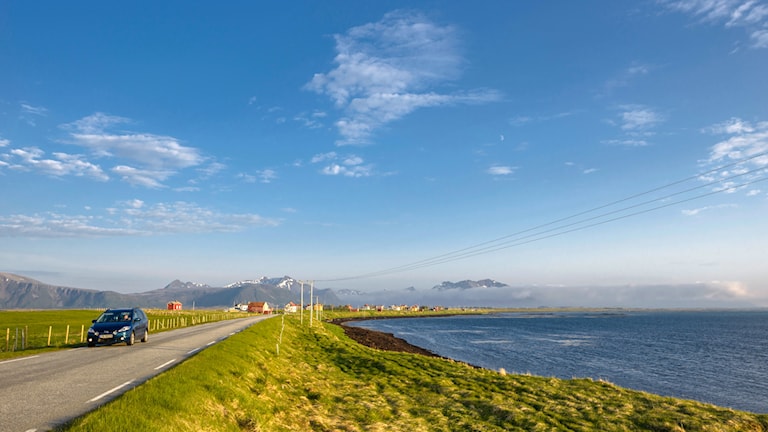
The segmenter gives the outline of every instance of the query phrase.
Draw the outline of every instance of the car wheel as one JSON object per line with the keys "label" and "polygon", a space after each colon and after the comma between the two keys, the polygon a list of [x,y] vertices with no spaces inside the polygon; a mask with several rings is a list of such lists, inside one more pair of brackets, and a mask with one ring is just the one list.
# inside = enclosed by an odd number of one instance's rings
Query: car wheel
{"label": "car wheel", "polygon": [[142,343],[148,342],[148,336],[149,332],[147,328],[141,340]]}
{"label": "car wheel", "polygon": [[90,348],[95,347],[96,344],[94,343],[89,343],[86,345]]}
{"label": "car wheel", "polygon": [[129,346],[134,344],[135,342],[135,332],[131,332],[129,339],[126,342],[127,345]]}

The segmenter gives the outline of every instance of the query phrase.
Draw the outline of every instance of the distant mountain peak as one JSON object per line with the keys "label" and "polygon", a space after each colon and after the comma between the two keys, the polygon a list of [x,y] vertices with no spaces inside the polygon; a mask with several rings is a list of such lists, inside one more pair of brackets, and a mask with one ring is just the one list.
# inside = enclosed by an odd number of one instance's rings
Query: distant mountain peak
{"label": "distant mountain peak", "polygon": [[35,283],[42,284],[42,282],[36,280],[28,277],[26,277],[11,273],[0,272],[0,280],[7,282],[12,282]]}
{"label": "distant mountain peak", "polygon": [[223,288],[233,288],[242,287],[250,285],[265,285],[274,286],[278,288],[285,289],[290,291],[294,286],[298,286],[300,283],[287,275],[280,278],[271,278],[264,276],[255,280],[242,280],[227,285]]}
{"label": "distant mountain peak", "polygon": [[478,281],[467,280],[456,282],[445,281],[440,284],[433,287],[433,289],[440,291],[451,290],[455,289],[460,290],[474,289],[506,287],[508,286],[507,284],[490,279],[476,280]]}
{"label": "distant mountain peak", "polygon": [[200,288],[210,288],[209,285],[200,283],[189,282],[183,282],[178,279],[176,279],[164,287],[164,289],[171,290],[197,289]]}

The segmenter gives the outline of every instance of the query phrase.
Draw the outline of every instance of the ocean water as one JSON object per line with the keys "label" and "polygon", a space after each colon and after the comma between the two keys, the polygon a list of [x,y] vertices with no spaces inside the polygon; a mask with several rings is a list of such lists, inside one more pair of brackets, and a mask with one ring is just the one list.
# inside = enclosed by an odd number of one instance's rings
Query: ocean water
{"label": "ocean water", "polygon": [[504,369],[509,373],[528,373],[541,376],[565,378],[586,377],[606,380],[620,386],[678,398],[691,399],[755,413],[768,413],[768,311],[632,311],[628,312],[609,312],[505,313],[485,315],[375,320],[355,322],[349,324],[390,333],[440,355],[494,370]]}

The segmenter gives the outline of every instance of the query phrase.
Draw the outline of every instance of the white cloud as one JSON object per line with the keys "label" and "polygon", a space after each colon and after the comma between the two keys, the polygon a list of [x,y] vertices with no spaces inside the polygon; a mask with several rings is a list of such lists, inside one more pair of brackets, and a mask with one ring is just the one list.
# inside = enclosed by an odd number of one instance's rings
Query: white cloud
{"label": "white cloud", "polygon": [[[768,151],[768,121],[759,122],[754,125],[750,123],[736,118],[733,118],[725,122],[703,129],[708,132],[732,135],[731,137],[712,146],[709,161],[712,162],[721,162],[725,160],[737,160],[759,155]],[[763,156],[759,156],[749,162],[752,165],[764,166],[768,165],[768,157]]]}
{"label": "white cloud", "polygon": [[22,103],[21,106],[22,112],[38,116],[46,116],[48,111],[46,108],[38,106],[33,106],[29,104],[25,103]]}
{"label": "white cloud", "polygon": [[86,161],[82,155],[75,155],[58,152],[54,153],[51,158],[45,158],[45,152],[37,147],[31,147],[27,148],[12,149],[8,155],[18,160],[18,163],[13,165],[17,169],[28,170],[33,170],[49,176],[60,177],[71,175],[82,177],[89,177],[101,181],[107,181],[109,178],[99,166]]}
{"label": "white cloud", "polygon": [[274,170],[268,169],[264,169],[266,170],[261,170],[257,172],[257,174],[260,179],[261,183],[270,183],[277,178],[277,174]]}
{"label": "white cloud", "polygon": [[241,173],[237,175],[237,178],[241,179],[246,183],[255,183],[258,181],[257,180],[256,176],[249,174],[245,173]]}
{"label": "white cloud", "polygon": [[459,78],[464,59],[460,56],[457,30],[450,26],[441,26],[431,21],[421,14],[403,11],[387,13],[379,22],[371,23],[349,29],[344,35],[335,35],[337,55],[334,60],[337,66],[331,72],[315,74],[305,88],[327,96],[346,114],[335,123],[342,138],[337,145],[366,144],[375,130],[420,108],[459,103],[481,103],[499,99],[498,92],[487,90],[479,90],[465,93],[449,94],[440,94],[425,89]]}
{"label": "white cloud", "polygon": [[2,138],[0,138],[0,147],[5,147],[9,145],[10,144],[10,140]]}
{"label": "white cloud", "polygon": [[112,168],[111,171],[120,177],[124,181],[133,185],[156,189],[162,188],[166,187],[161,183],[174,173],[168,171],[148,170],[135,168],[125,165],[119,165]]}
{"label": "white cloud", "polygon": [[757,48],[768,48],[768,29],[762,29],[753,32],[750,36],[753,41],[753,46]]}
{"label": "white cloud", "polygon": [[498,176],[499,175],[511,175],[516,171],[517,167],[503,166],[494,165],[488,168],[486,172],[489,174]]}
{"label": "white cloud", "polygon": [[322,128],[324,125],[320,120],[326,117],[328,115],[324,112],[320,111],[315,111],[310,114],[305,113],[301,113],[295,116],[294,120],[301,123],[306,127],[312,129]]}
{"label": "white cloud", "polygon": [[207,179],[217,174],[227,168],[227,165],[217,162],[212,162],[206,166],[198,169],[201,174],[201,179]]}
{"label": "white cloud", "polygon": [[605,96],[617,89],[629,86],[640,77],[649,74],[653,68],[652,66],[642,63],[634,62],[630,66],[623,70],[615,77],[605,82],[601,91],[600,96]]}
{"label": "white cloud", "polygon": [[364,159],[356,155],[351,155],[341,156],[334,152],[322,154],[314,156],[311,161],[313,163],[323,163],[327,164],[319,171],[323,174],[328,175],[340,175],[348,177],[365,177],[373,175],[373,165],[364,165]]}
{"label": "white cloud", "polygon": [[735,208],[738,206],[734,204],[721,204],[719,205],[708,206],[692,209],[685,209],[681,211],[683,215],[688,216],[696,216],[702,213],[702,212],[716,210],[718,209]]}
{"label": "white cloud", "polygon": [[[724,122],[702,129],[703,133],[722,135],[728,135],[723,140],[711,146],[709,158],[702,163],[702,167],[710,172],[706,175],[701,176],[701,180],[708,183],[723,179],[715,186],[715,190],[731,193],[750,187],[750,183],[761,180],[765,174],[765,170],[768,166],[768,121],[752,123],[736,118],[732,118]],[[746,196],[756,196],[760,193],[756,188],[746,192]],[[717,167],[727,163],[728,166],[721,169]],[[718,171],[711,172],[714,168]]]}
{"label": "white cloud", "polygon": [[[270,227],[280,225],[280,220],[265,217],[251,213],[223,213],[188,202],[157,203],[150,206],[138,199],[117,202],[114,207],[106,208],[101,215],[72,215],[50,212],[28,215],[0,216],[0,237],[47,237],[52,238],[154,235],[181,233],[236,232],[255,227]],[[96,213],[89,206],[88,213]]]}
{"label": "white cloud", "polygon": [[311,163],[317,163],[322,162],[328,160],[333,160],[337,158],[339,156],[334,152],[327,152],[329,153],[318,154],[314,156],[311,160]]}
{"label": "white cloud", "polygon": [[753,0],[659,0],[661,4],[671,10],[684,13],[693,16],[701,22],[709,24],[722,24],[725,28],[736,27],[744,27],[750,34],[754,48],[768,48],[768,31],[766,27],[768,23],[768,6],[763,1]]}
{"label": "white cloud", "polygon": [[36,126],[36,121],[38,117],[46,117],[48,112],[47,108],[39,106],[34,106],[27,103],[21,103],[20,106],[21,113],[19,118],[24,121],[31,126]]}
{"label": "white cloud", "polygon": [[539,122],[544,122],[564,118],[569,117],[575,114],[575,112],[566,111],[549,115],[542,115],[534,117],[521,115],[514,117],[509,121],[511,125],[516,126],[522,126],[530,123]]}
{"label": "white cloud", "polygon": [[[201,164],[205,161],[198,149],[182,145],[177,138],[149,133],[113,132],[108,130],[120,124],[132,123],[127,118],[100,113],[96,113],[61,127],[70,132],[70,143],[89,149],[95,157],[117,159],[125,161],[111,169],[124,180],[131,184],[154,188],[164,187],[163,182],[179,170]],[[216,171],[222,167],[213,164],[207,168]]]}
{"label": "white cloud", "polygon": [[615,139],[611,140],[603,140],[602,142],[603,144],[620,146],[629,147],[643,147],[649,145],[647,141],[638,139]]}
{"label": "white cloud", "polygon": [[735,134],[750,133],[754,131],[754,128],[749,123],[737,118],[732,118],[724,122],[702,129],[702,132],[716,134]]}
{"label": "white cloud", "polygon": [[621,129],[627,131],[644,130],[652,127],[664,120],[662,116],[651,109],[637,105],[627,105],[620,107],[623,111],[620,113],[621,123]]}

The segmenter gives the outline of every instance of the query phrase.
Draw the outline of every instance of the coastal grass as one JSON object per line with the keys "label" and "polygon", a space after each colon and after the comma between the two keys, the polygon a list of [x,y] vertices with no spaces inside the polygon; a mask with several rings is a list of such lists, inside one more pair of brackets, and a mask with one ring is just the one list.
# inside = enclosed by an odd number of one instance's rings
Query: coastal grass
{"label": "coastal grass", "polygon": [[[63,309],[61,310],[20,310],[0,311],[0,360],[36,354],[47,351],[84,346],[87,335],[86,333],[92,322],[104,309],[75,310]],[[208,322],[245,317],[245,313],[231,313],[208,310],[184,311],[170,311],[162,309],[145,309],[150,323],[150,334]]]}
{"label": "coastal grass", "polygon": [[121,430],[130,423],[132,430],[176,431],[606,431],[768,431],[768,415],[760,415],[621,388],[610,383],[588,379],[565,380],[492,371],[445,359],[371,349],[349,339],[340,327],[326,322],[300,323],[298,317],[279,316],[261,322],[201,352],[163,374],[151,379],[101,407],[57,429],[61,431],[104,431]]}

